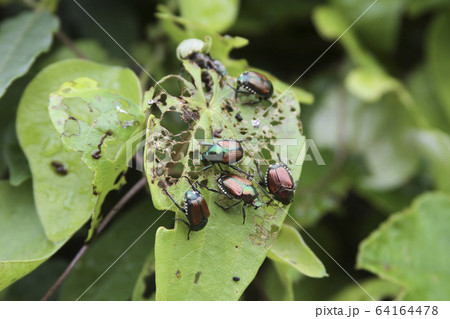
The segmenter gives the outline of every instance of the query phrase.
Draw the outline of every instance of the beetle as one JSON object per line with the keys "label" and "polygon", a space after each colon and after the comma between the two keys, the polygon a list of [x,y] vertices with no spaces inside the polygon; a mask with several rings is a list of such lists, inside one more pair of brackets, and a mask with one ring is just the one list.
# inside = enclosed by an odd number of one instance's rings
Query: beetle
{"label": "beetle", "polygon": [[[251,103],[245,103],[248,104],[252,104],[260,102],[263,99],[268,100],[273,94],[273,86],[270,80],[264,75],[260,73],[252,71],[244,71],[237,79],[237,84],[235,90],[235,100],[237,100],[238,93],[247,94],[252,94],[259,98],[257,102]],[[242,87],[245,91],[238,90]]]}
{"label": "beetle", "polygon": [[[178,46],[176,51],[177,53],[177,58],[181,61],[185,60],[189,60],[196,65],[202,69],[207,70],[213,70],[221,77],[227,75],[227,71],[225,67],[219,60],[213,59],[207,51],[208,44],[206,44],[202,41],[198,39],[188,39],[181,42]],[[209,92],[213,86],[213,81],[210,74],[206,71],[202,71],[201,76],[202,81],[205,85],[206,92]]]}
{"label": "beetle", "polygon": [[245,224],[246,215],[245,206],[252,206],[256,209],[262,206],[262,202],[258,198],[259,194],[254,187],[251,180],[248,179],[235,174],[226,174],[221,175],[217,180],[218,185],[220,190],[216,190],[208,187],[202,184],[199,185],[209,190],[218,193],[226,194],[229,198],[238,200],[237,202],[227,207],[225,207],[220,204],[216,202],[215,203],[224,210],[227,210],[243,202],[242,210],[243,216],[243,224]]}
{"label": "beetle", "polygon": [[264,187],[268,189],[269,193],[273,195],[273,197],[267,204],[271,203],[274,199],[285,205],[290,204],[293,200],[294,194],[297,187],[298,181],[294,183],[293,177],[288,167],[280,160],[279,158],[280,162],[275,164],[270,165],[268,169],[264,178],[257,161],[255,159],[255,164],[259,175],[261,179],[259,184]]}
{"label": "beetle", "polygon": [[187,191],[186,190],[183,206],[185,207],[181,207],[173,197],[164,187],[163,189],[177,207],[181,211],[186,215],[187,221],[183,219],[175,218],[175,220],[179,220],[188,226],[189,230],[187,237],[189,241],[189,236],[191,231],[198,231],[203,229],[207,225],[210,212],[206,202],[201,193],[194,185],[191,181],[187,176],[182,176],[187,179],[192,189]]}
{"label": "beetle", "polygon": [[223,76],[227,75],[227,72],[225,66],[219,61],[215,59],[214,59],[208,54],[203,53],[199,52],[193,52],[186,58],[188,59],[201,68],[204,69],[210,70],[211,69],[215,71],[220,75]]}
{"label": "beetle", "polygon": [[217,142],[214,141],[214,132],[212,132],[212,143],[202,143],[199,145],[205,146],[209,146],[208,150],[200,155],[200,159],[204,165],[210,164],[206,166],[198,173],[200,173],[214,166],[214,164],[218,164],[222,171],[223,170],[220,164],[227,165],[235,170],[248,176],[252,176],[233,165],[241,161],[244,155],[244,151],[240,141],[232,139],[227,139],[221,140]]}

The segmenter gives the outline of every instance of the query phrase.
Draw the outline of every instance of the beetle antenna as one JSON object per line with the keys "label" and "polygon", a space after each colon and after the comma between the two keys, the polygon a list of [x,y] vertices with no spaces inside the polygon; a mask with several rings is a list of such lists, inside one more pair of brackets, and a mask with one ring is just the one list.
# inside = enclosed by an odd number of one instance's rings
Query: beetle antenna
{"label": "beetle antenna", "polygon": [[186,213],[185,209],[180,206],[174,198],[167,190],[166,188],[162,188],[169,197],[179,210],[183,212],[184,213]]}
{"label": "beetle antenna", "polygon": [[192,182],[188,176],[185,175],[181,177],[185,177],[188,181],[192,188],[193,187],[194,189],[194,186]]}
{"label": "beetle antenna", "polygon": [[[182,176],[185,177],[187,179],[192,188],[193,189],[199,193],[200,193],[200,192],[194,184],[190,179],[189,177],[185,175],[186,176]],[[196,183],[197,185],[199,184],[197,183]]]}
{"label": "beetle antenna", "polygon": [[226,85],[233,89],[235,92],[238,90],[229,84],[227,82]]}
{"label": "beetle antenna", "polygon": [[278,157],[280,163],[286,166],[287,165],[283,162],[279,153],[277,153],[277,157]]}

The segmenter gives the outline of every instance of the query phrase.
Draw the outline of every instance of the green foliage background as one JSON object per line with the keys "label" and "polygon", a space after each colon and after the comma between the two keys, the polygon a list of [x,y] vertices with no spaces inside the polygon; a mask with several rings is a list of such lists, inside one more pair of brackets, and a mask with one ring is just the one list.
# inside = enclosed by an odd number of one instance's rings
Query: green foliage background
{"label": "green foliage background", "polygon": [[[450,296],[450,275],[447,248],[450,244],[450,46],[450,0],[342,0],[304,1],[282,0],[261,5],[257,0],[200,1],[196,0],[77,1],[112,36],[113,40],[72,0],[12,1],[0,1],[0,298],[7,300],[40,300],[87,239],[92,240],[88,251],[52,298],[61,300],[139,300],[192,299],[247,300],[448,300]],[[176,59],[175,48],[183,39],[212,38],[211,55],[226,65],[231,80],[249,67],[269,75],[278,95],[296,81],[280,103],[279,112],[301,112],[303,135],[299,133],[296,119],[286,120],[273,110],[265,121],[282,121],[283,130],[274,125],[273,138],[294,136],[300,141],[312,139],[303,164],[293,168],[294,177],[302,176],[289,215],[272,207],[250,215],[270,229],[271,242],[264,246],[249,245],[246,236],[255,231],[251,220],[241,229],[239,209],[227,215],[213,206],[214,196],[205,195],[212,212],[210,224],[186,242],[186,228],[172,222],[173,213],[161,214],[166,209],[176,211],[153,181],[150,167],[146,167],[150,188],[137,193],[99,237],[94,232],[104,216],[144,174],[126,167],[131,155],[125,152],[125,143],[147,129],[147,142],[161,125],[148,114],[148,100],[159,94],[153,80],[181,72],[182,64]],[[214,102],[207,113],[198,68],[185,61],[184,66],[198,86],[186,85],[193,93],[189,104],[199,112],[202,126],[214,125],[221,111],[219,103],[234,93],[213,74]],[[91,160],[106,129],[112,129],[114,138],[105,135],[101,161]],[[146,230],[142,238],[87,291],[83,292]],[[263,110],[242,107],[244,124]],[[172,186],[170,190],[180,202],[187,184]],[[241,130],[226,127],[224,135],[241,138]],[[163,86],[170,92],[177,90],[177,84],[167,80]],[[182,123],[174,120],[171,133],[181,131]],[[368,294],[353,283],[342,267],[361,284]],[[55,163],[63,163],[66,174],[57,174]],[[315,146],[326,165],[319,165]],[[234,252],[238,239],[243,252]],[[213,172],[207,172],[207,179],[213,183]],[[180,112],[183,106],[170,97]],[[238,275],[242,281],[234,282],[231,278]],[[75,125],[72,117],[83,119]],[[88,129],[94,122],[98,131]],[[95,112],[85,111],[95,104]],[[77,133],[64,137],[66,131]]]}

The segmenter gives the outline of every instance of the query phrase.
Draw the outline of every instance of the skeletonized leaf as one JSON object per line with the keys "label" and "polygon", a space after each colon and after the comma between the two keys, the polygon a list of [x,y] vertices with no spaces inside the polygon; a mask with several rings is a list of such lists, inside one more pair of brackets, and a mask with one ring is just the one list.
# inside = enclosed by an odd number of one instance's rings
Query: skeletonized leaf
{"label": "skeletonized leaf", "polygon": [[[190,186],[185,179],[176,179],[177,176],[188,175],[195,179],[198,171],[203,167],[198,160],[200,149],[199,142],[211,140],[210,126],[222,138],[241,140],[246,153],[240,165],[241,169],[257,174],[252,160],[257,159],[265,170],[268,162],[278,161],[277,152],[288,162],[295,180],[299,178],[305,154],[305,139],[300,131],[300,109],[294,95],[289,92],[271,107],[267,102],[254,105],[244,105],[235,101],[234,92],[229,86],[236,86],[232,77],[219,78],[214,71],[206,71],[212,80],[210,88],[202,84],[201,69],[185,60],[184,66],[191,76],[195,87],[187,84],[182,98],[169,95],[165,92],[155,93],[154,88],[147,93],[143,101],[152,100],[152,107],[157,107],[162,114],[149,118],[146,148],[146,171],[155,208],[175,210],[177,217],[184,218],[183,214],[177,210],[161,187],[166,187],[179,203]],[[281,227],[288,208],[274,204],[257,209],[247,208],[247,220],[243,226],[241,204],[225,212],[216,205],[215,201],[228,206],[234,202],[223,195],[200,189],[212,213],[204,230],[191,233],[190,240],[186,239],[187,227],[178,221],[174,230],[160,228],[157,233],[155,250],[156,270],[157,300],[237,300],[254,277],[270,249]],[[221,172],[214,168],[200,174],[198,181],[217,189],[216,179]],[[171,125],[174,121],[185,127],[180,131],[171,133]],[[254,185],[263,201],[269,199],[255,181]],[[261,121],[257,127],[252,125],[252,120]],[[279,88],[275,86],[276,95],[280,94]],[[240,281],[234,281],[232,277],[240,277]]]}

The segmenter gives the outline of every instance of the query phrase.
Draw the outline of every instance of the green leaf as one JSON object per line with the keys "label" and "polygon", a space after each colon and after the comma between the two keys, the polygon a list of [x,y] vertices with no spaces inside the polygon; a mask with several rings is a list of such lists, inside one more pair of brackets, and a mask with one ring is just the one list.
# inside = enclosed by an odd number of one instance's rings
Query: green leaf
{"label": "green leaf", "polygon": [[449,163],[450,155],[450,135],[444,133],[438,130],[422,130],[416,132],[417,149],[428,160],[431,165],[431,171],[437,188],[443,191],[450,192],[450,167]]}
{"label": "green leaf", "polygon": [[51,256],[64,244],[64,241],[54,243],[48,240],[45,235],[34,207],[31,183],[25,183],[18,187],[14,187],[5,181],[0,181],[0,291],[22,277],[28,274]]}
{"label": "green leaf", "polygon": [[381,72],[381,70],[372,54],[363,47],[359,41],[352,28],[348,29],[351,24],[347,21],[342,13],[337,9],[329,5],[327,6],[319,6],[314,9],[312,17],[314,24],[318,30],[319,33],[325,38],[329,40],[334,40],[340,37],[339,42],[346,50],[352,62],[361,67],[372,69],[372,72]]}
{"label": "green leaf", "polygon": [[13,18],[4,21],[0,26],[0,96],[2,96],[6,89],[11,83],[15,79],[26,73],[38,55],[48,50],[52,41],[52,34],[58,27],[58,21],[56,17],[46,11],[37,11],[33,12],[23,13]]}
{"label": "green leaf", "polygon": [[229,58],[230,50],[243,47],[248,44],[248,40],[240,37],[223,36],[216,32],[213,32],[209,29],[195,21],[193,21],[180,17],[174,16],[165,6],[158,6],[158,12],[156,15],[161,21],[163,27],[166,32],[172,39],[174,43],[179,43],[185,39],[194,38],[203,40],[207,36],[211,36],[213,45],[210,52],[212,57],[219,60],[226,66],[228,73],[236,76],[240,74],[248,65],[245,60],[234,60]]}
{"label": "green leaf", "polygon": [[421,67],[412,72],[407,81],[408,89],[411,93],[412,97],[416,102],[419,105],[422,115],[430,125],[429,126],[450,134],[450,121],[447,117],[443,104],[435,92],[435,87],[430,75],[430,72],[426,72],[426,67]]}
{"label": "green leaf", "polygon": [[9,125],[8,129],[4,137],[5,139],[5,159],[9,169],[9,179],[12,186],[18,186],[29,178],[30,178],[30,171],[27,160],[22,150],[19,145],[15,132],[15,125]]}
{"label": "green leaf", "polygon": [[[299,184],[299,188],[296,193],[296,199],[291,206],[289,212],[299,224],[306,228],[310,227],[316,224],[325,213],[335,212],[342,200],[347,194],[351,185],[355,182],[357,175],[362,172],[357,167],[358,163],[348,157],[344,164],[341,158],[341,151],[336,146],[336,153],[324,148],[320,149],[320,159],[309,148],[302,172],[302,176]],[[296,225],[287,220],[289,224]],[[323,160],[323,162],[318,161]]]}
{"label": "green leaf", "polygon": [[347,23],[347,28],[360,16],[362,17],[352,26],[352,30],[364,44],[373,51],[382,53],[391,52],[396,48],[397,40],[401,25],[400,24],[403,12],[404,0],[391,1],[393,0],[379,0],[374,4],[375,0],[331,0],[333,7],[340,11]]}
{"label": "green leaf", "polygon": [[300,234],[296,229],[290,226],[283,225],[268,255],[268,257],[275,261],[289,265],[304,275],[311,277],[319,278],[327,276],[325,268],[321,261],[319,260],[306,244]]}
{"label": "green leaf", "polygon": [[358,98],[366,102],[371,102],[380,101],[384,94],[390,92],[395,93],[402,106],[408,111],[409,115],[420,128],[429,127],[429,124],[423,114],[424,113],[414,100],[411,95],[402,83],[388,74],[374,56],[372,52],[367,50],[360,42],[352,28],[342,30],[346,24],[344,14],[337,9],[330,6],[320,6],[314,12],[313,19],[316,26],[323,36],[331,40],[338,39],[345,49],[349,57],[358,68],[347,76],[346,83],[347,89]]}
{"label": "green leaf", "polygon": [[[137,238],[161,216],[152,208],[151,201],[147,199],[140,202],[123,213],[100,237],[95,239],[92,245],[68,277],[62,287],[61,300],[76,300],[102,273],[106,271]],[[80,300],[102,300],[125,301],[131,298],[136,281],[147,256],[153,254],[156,226],[153,226],[115,264],[103,275],[101,279],[84,294]],[[167,224],[169,220],[168,216],[158,220],[158,224]]]}
{"label": "green leaf", "polygon": [[450,282],[449,257],[447,253],[450,242],[450,235],[448,231],[450,225],[449,218],[450,196],[442,193],[428,193],[417,198],[409,209],[391,216],[386,222],[361,243],[359,250],[357,263],[358,267],[371,271],[382,278],[404,286],[407,290],[404,300],[448,300],[450,296],[450,286],[446,283]]}
{"label": "green leaf", "polygon": [[[247,39],[240,37],[223,36],[218,33],[214,32],[204,26],[193,21],[172,15],[168,9],[163,6],[158,6],[160,12],[156,15],[162,20],[162,24],[167,33],[171,36],[172,40],[177,43],[189,38],[194,38],[203,39],[208,36],[212,38],[212,46],[210,54],[214,58],[222,62],[226,67],[229,74],[236,77],[244,71],[251,69],[259,72],[263,71],[255,68],[250,68],[246,60],[238,60],[230,59],[230,54],[231,50],[240,48],[245,46],[249,43]],[[314,100],[312,94],[301,88],[291,87],[289,90],[295,94],[300,103],[312,104]],[[285,83],[265,71],[261,72],[271,77],[272,82],[279,90],[283,92],[289,88],[290,84]]]}
{"label": "green leaf", "polygon": [[[19,280],[5,290],[2,291],[6,292],[4,300],[17,301],[39,301],[46,293],[51,286],[55,283],[66,268],[68,264],[68,260],[58,256],[54,256],[42,264],[32,272]],[[58,300],[58,291],[48,300]]]}
{"label": "green leaf", "polygon": [[315,114],[310,124],[311,132],[315,142],[319,148],[325,147],[338,151],[345,147],[345,151],[363,157],[368,172],[359,176],[357,183],[365,189],[380,190],[390,190],[398,187],[410,179],[418,169],[419,160],[417,156],[417,151],[412,142],[413,138],[412,132],[415,128],[409,115],[396,96],[392,94],[385,95],[379,102],[366,105],[346,93],[343,89],[338,86],[329,90],[323,100],[323,104]]}
{"label": "green leaf", "polygon": [[233,24],[237,17],[239,8],[239,0],[212,0],[208,1],[194,0],[181,0],[179,4],[182,16],[189,20],[197,22],[216,32],[223,32],[230,28]]}
{"label": "green leaf", "polygon": [[[50,119],[48,112],[48,101],[50,93],[58,90],[63,83],[81,77],[90,77],[99,83],[99,87],[112,90],[130,99],[135,103],[140,103],[140,90],[137,78],[131,70],[115,67],[105,66],[82,60],[68,60],[51,65],[40,72],[28,86],[23,95],[19,107],[17,117],[17,129],[19,141],[29,162],[33,178],[33,186],[36,205],[41,222],[49,239],[53,241],[60,241],[69,237],[84,224],[101,205],[98,201],[98,196],[94,195],[92,183],[94,175],[80,158],[82,154],[64,150],[61,139]],[[58,174],[56,169],[60,163],[68,174]]]}
{"label": "green leaf", "polygon": [[346,86],[349,91],[364,102],[377,102],[385,94],[396,89],[398,84],[396,80],[388,76],[384,73],[370,68],[358,68],[351,71],[346,78]]}
{"label": "green leaf", "polygon": [[24,164],[21,159],[19,164],[12,160],[11,159],[18,153],[13,149],[17,149],[18,142],[15,131],[15,120],[17,107],[25,86],[29,83],[30,77],[27,75],[14,82],[0,99],[0,175],[5,176],[9,175],[10,181],[18,182],[23,178],[20,178],[20,171],[23,171],[19,168],[25,168],[20,164]]}
{"label": "green leaf", "polygon": [[441,6],[443,10],[447,5],[447,9],[449,4],[448,0],[429,0],[425,1],[421,0],[407,0],[406,3],[410,13],[414,16],[418,15],[423,14],[430,10],[437,9]]}
{"label": "green leaf", "polygon": [[[361,286],[363,286],[366,291],[370,293],[373,298],[378,301],[389,300],[395,300],[399,298],[396,298],[402,295],[403,289],[398,285],[382,279],[374,278],[360,281]],[[341,290],[338,294],[334,296],[331,300],[336,301],[373,301],[367,294],[367,293],[358,286],[353,283],[352,282],[349,286]]]}
{"label": "green leaf", "polygon": [[137,280],[133,291],[132,298],[133,301],[155,301],[155,288],[156,290],[155,281],[155,262],[154,251],[152,250],[145,261]]}
{"label": "green leaf", "polygon": [[265,293],[271,301],[293,301],[294,299],[293,283],[298,280],[301,276],[298,271],[285,263],[277,262],[273,260],[265,266],[261,282],[264,288]]}
{"label": "green leaf", "polygon": [[[161,112],[161,116],[149,118],[146,148],[146,171],[155,207],[159,209],[170,209],[176,211],[177,216],[184,218],[183,214],[176,209],[161,187],[165,187],[180,202],[190,185],[184,179],[178,180],[174,177],[185,175],[195,176],[202,166],[198,159],[188,154],[198,154],[201,140],[210,141],[211,135],[210,127],[221,132],[222,138],[233,138],[242,141],[246,154],[240,166],[256,175],[253,159],[258,159],[265,170],[268,161],[273,162],[278,159],[276,153],[289,159],[289,165],[295,180],[299,178],[305,154],[305,138],[300,134],[299,121],[300,108],[294,94],[288,92],[272,107],[265,112],[271,103],[255,105],[241,105],[234,100],[234,78],[226,76],[220,80],[215,72],[207,71],[213,83],[209,91],[203,88],[200,68],[185,60],[184,65],[194,81],[195,87],[189,83],[186,87],[182,99],[164,93],[156,94],[153,89],[146,93],[144,101],[153,100],[154,104]],[[155,250],[156,270],[157,300],[237,300],[256,274],[272,245],[285,217],[288,206],[282,207],[275,204],[255,210],[249,208],[246,224],[242,225],[241,205],[224,212],[213,201],[219,201],[226,205],[233,203],[223,195],[202,190],[202,193],[208,204],[211,214],[208,224],[203,230],[191,234],[190,241],[186,239],[187,227],[178,221],[174,230],[160,228],[157,233]],[[217,185],[213,168],[200,175],[206,178],[211,188]],[[185,128],[171,134],[170,124],[176,122]],[[275,145],[285,143],[287,138],[290,145],[287,150]],[[260,120],[260,127],[253,127],[251,123],[256,119]],[[268,200],[262,189],[258,189],[261,199]],[[239,283],[232,280],[233,276],[241,277]],[[242,118],[242,122],[236,119],[237,112]],[[165,102],[161,102],[161,95],[166,95]],[[275,98],[280,91],[275,87]],[[228,102],[233,110],[226,107]]]}
{"label": "green leaf", "polygon": [[433,22],[430,28],[430,32],[428,38],[427,59],[427,63],[433,85],[432,87],[442,103],[447,116],[447,120],[450,121],[450,93],[448,89],[450,85],[450,62],[448,58],[450,54],[450,44],[448,40],[448,31],[450,28],[450,14],[446,12],[438,16]]}
{"label": "green leaf", "polygon": [[[144,129],[145,121],[145,116],[141,110],[140,105],[125,96],[118,95],[113,90],[101,89],[96,81],[88,78],[80,78],[64,83],[60,89],[50,95],[49,110],[50,117],[62,139],[65,148],[74,152],[79,152],[83,154],[81,159],[94,174],[92,185],[100,205],[110,191],[118,188],[125,182],[121,177],[127,169],[127,165],[134,153],[132,144],[128,145],[127,142]],[[90,236],[98,223],[98,215],[100,211],[99,206],[94,213]]]}
{"label": "green leaf", "polygon": [[[91,39],[81,39],[73,42],[79,51],[80,51],[86,56],[88,60],[99,63],[118,66],[126,66],[126,63],[120,59],[112,58],[110,52],[103,46],[98,42]],[[67,59],[71,59],[78,58],[74,51],[66,46],[62,46],[53,51],[49,54],[44,57],[37,62],[38,66],[46,66],[50,64],[55,63]]]}

